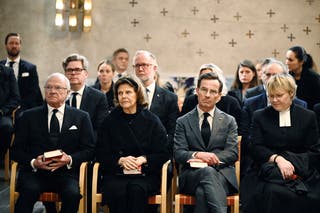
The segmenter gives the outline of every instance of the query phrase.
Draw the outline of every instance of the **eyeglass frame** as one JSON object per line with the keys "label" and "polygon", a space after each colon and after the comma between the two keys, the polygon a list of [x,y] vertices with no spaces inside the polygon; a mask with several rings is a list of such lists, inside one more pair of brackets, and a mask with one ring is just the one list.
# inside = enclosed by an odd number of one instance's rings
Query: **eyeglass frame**
{"label": "eyeglass frame", "polygon": [[69,88],[58,86],[45,86],[44,89],[48,91],[53,91],[53,90],[61,92],[64,90],[67,90]]}
{"label": "eyeglass frame", "polygon": [[66,68],[65,73],[70,74],[74,72],[74,73],[78,74],[82,72],[82,71],[86,69],[82,68]]}
{"label": "eyeglass frame", "polygon": [[145,69],[155,64],[147,63],[143,63],[141,64],[136,64],[132,65],[133,68],[137,70],[141,69],[140,68],[141,66],[144,70]]}
{"label": "eyeglass frame", "polygon": [[217,95],[221,93],[221,92],[214,90],[210,90],[206,88],[202,87],[199,88],[199,93],[201,93],[203,95],[207,95],[209,91],[210,96],[212,97]]}

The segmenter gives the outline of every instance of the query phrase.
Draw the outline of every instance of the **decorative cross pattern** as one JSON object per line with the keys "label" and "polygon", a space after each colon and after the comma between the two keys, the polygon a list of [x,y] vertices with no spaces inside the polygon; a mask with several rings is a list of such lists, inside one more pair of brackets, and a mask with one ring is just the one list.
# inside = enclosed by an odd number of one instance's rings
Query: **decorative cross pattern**
{"label": "decorative cross pattern", "polygon": [[276,14],[276,13],[271,10],[273,9],[270,9],[268,13],[267,11],[267,15],[269,15],[269,18],[273,18],[271,17]]}
{"label": "decorative cross pattern", "polygon": [[129,5],[130,3],[133,8],[137,3],[138,5],[138,2],[134,0],[130,0],[132,1],[129,1]]}
{"label": "decorative cross pattern", "polygon": [[251,37],[255,34],[251,32],[251,31],[250,29],[248,33],[245,34],[249,37],[250,40],[251,38]]}
{"label": "decorative cross pattern", "polygon": [[306,34],[307,35],[311,32],[311,28],[310,30],[308,26],[304,29],[303,30]]}
{"label": "decorative cross pattern", "polygon": [[217,18],[216,15],[213,15],[213,16],[210,20],[214,22],[215,24],[217,20],[219,20],[218,16]]}
{"label": "decorative cross pattern", "polygon": [[281,54],[275,49],[274,49],[272,53],[275,59],[276,57],[277,59],[277,55]]}
{"label": "decorative cross pattern", "polygon": [[163,9],[160,13],[164,14],[163,15],[163,16],[167,16],[165,15],[169,12],[164,8]]}
{"label": "decorative cross pattern", "polygon": [[320,49],[320,42],[319,42],[315,44],[318,45]]}
{"label": "decorative cross pattern", "polygon": [[139,25],[139,21],[138,21],[135,19],[131,22],[131,25],[132,23],[135,28],[138,23]]}
{"label": "decorative cross pattern", "polygon": [[194,15],[196,15],[197,11],[198,12],[200,11],[195,7],[194,6],[192,10],[191,10]]}
{"label": "decorative cross pattern", "polygon": [[201,49],[200,47],[199,49],[196,53],[200,56],[203,56],[201,55],[205,53],[201,50]]}
{"label": "decorative cross pattern", "polygon": [[293,35],[293,33],[292,33],[287,37],[291,42],[295,39],[296,39]]}
{"label": "decorative cross pattern", "polygon": [[233,48],[237,43],[237,41],[236,43],[232,37],[232,40],[229,42],[228,42]]}
{"label": "decorative cross pattern", "polygon": [[215,30],[212,34],[211,32],[211,35],[215,41],[216,37],[217,37],[220,35],[216,33],[216,32]]}
{"label": "decorative cross pattern", "polygon": [[150,38],[151,39],[153,38],[147,33],[145,37],[143,38],[147,41],[145,42],[149,42]]}
{"label": "decorative cross pattern", "polygon": [[216,0],[219,5],[220,1],[221,0]]}
{"label": "decorative cross pattern", "polygon": [[307,4],[308,2],[310,6],[314,1],[315,0],[313,0],[306,0]]}
{"label": "decorative cross pattern", "polygon": [[314,18],[317,20],[318,20],[319,24],[320,22],[320,15],[319,13],[318,17]]}
{"label": "decorative cross pattern", "polygon": [[282,28],[281,26],[281,29],[284,31],[282,32],[286,32],[287,29],[289,29],[285,23]]}
{"label": "decorative cross pattern", "polygon": [[239,12],[237,12],[235,16],[233,17],[237,19],[238,22],[239,20],[242,16],[239,15]]}
{"label": "decorative cross pattern", "polygon": [[186,29],[180,34],[184,35],[182,36],[186,38],[189,34],[190,34]]}

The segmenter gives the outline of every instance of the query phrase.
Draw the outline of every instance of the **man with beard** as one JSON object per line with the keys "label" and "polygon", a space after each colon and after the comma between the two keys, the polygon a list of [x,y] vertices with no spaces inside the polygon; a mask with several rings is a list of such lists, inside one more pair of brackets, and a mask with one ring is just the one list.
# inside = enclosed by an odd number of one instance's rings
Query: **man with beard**
{"label": "man with beard", "polygon": [[35,65],[29,62],[24,60],[20,58],[21,40],[21,36],[17,33],[8,33],[5,39],[5,45],[7,52],[7,59],[1,60],[0,63],[4,65],[13,69],[15,75],[18,82],[18,85],[21,98],[21,105],[20,112],[30,108],[41,105],[43,101],[42,95],[39,87],[39,83],[37,69]]}

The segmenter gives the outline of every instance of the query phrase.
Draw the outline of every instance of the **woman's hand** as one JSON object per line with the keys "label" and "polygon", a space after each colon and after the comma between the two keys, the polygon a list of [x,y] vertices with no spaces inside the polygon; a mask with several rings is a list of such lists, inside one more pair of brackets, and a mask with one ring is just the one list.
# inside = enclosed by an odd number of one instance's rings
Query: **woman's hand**
{"label": "woman's hand", "polygon": [[282,175],[283,179],[291,179],[293,177],[295,170],[295,169],[291,162],[287,160],[281,156],[279,155],[276,159],[275,163],[276,163],[280,170]]}
{"label": "woman's hand", "polygon": [[121,157],[118,162],[125,170],[132,170],[141,168],[141,165],[147,162],[146,158],[143,156],[136,157],[130,156],[126,156],[128,157]]}

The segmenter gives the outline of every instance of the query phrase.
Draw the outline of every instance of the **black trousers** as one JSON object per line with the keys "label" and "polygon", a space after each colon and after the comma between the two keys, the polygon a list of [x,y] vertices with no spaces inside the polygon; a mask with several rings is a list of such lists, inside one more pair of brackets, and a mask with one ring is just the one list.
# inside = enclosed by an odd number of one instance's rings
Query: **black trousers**
{"label": "black trousers", "polygon": [[9,116],[0,116],[0,131],[1,135],[0,140],[0,156],[2,160],[5,153],[8,149],[10,145],[11,138],[13,131],[13,127],[12,118]]}
{"label": "black trousers", "polygon": [[17,201],[15,205],[15,213],[32,213],[34,204],[38,199],[41,193],[47,191],[55,192],[60,194],[62,203],[61,213],[77,213],[81,197],[79,186],[79,182],[77,177],[66,174],[43,173],[41,172],[28,172],[22,171],[19,173],[17,189],[20,194]]}

